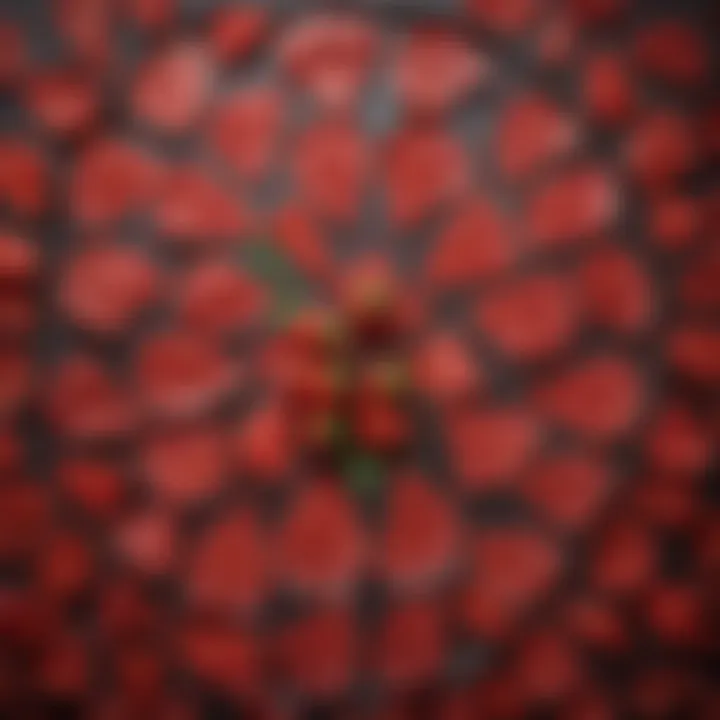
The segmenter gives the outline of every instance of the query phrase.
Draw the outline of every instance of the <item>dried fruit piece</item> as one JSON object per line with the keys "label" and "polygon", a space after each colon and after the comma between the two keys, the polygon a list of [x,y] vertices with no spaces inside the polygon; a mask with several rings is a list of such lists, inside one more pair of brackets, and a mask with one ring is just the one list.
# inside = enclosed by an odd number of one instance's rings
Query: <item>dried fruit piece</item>
{"label": "dried fruit piece", "polygon": [[348,222],[356,218],[365,191],[372,162],[371,157],[372,150],[368,142],[354,127],[340,121],[324,121],[308,129],[297,141],[293,163],[294,176],[299,192],[320,215],[339,222]]}
{"label": "dried fruit piece", "polygon": [[448,287],[469,285],[498,275],[510,267],[517,254],[513,245],[512,228],[508,219],[487,198],[474,197],[461,205],[438,235],[435,246],[430,250],[426,262],[425,274],[432,283],[443,289]]}
{"label": "dried fruit piece", "polygon": [[503,528],[484,531],[478,536],[472,549],[473,575],[460,598],[460,612],[466,627],[475,633],[491,638],[499,638],[505,636],[531,607],[545,595],[560,574],[561,566],[558,550],[544,537],[531,530],[518,528]]}
{"label": "dried fruit piece", "polygon": [[133,112],[139,120],[152,126],[159,131],[173,134],[187,131],[200,120],[211,92],[213,81],[213,69],[205,50],[198,45],[187,42],[178,42],[160,50],[140,68],[131,99]]}
{"label": "dried fruit piece", "polygon": [[539,447],[541,436],[540,428],[534,419],[520,407],[508,406],[460,413],[449,418],[448,429],[448,439],[452,460],[462,487],[471,492],[506,487],[528,463]]}
{"label": "dried fruit piece", "polygon": [[273,219],[272,226],[272,234],[277,243],[292,259],[297,266],[314,279],[330,281],[334,269],[332,258],[326,246],[326,240],[322,233],[320,228],[307,210],[300,205],[291,203],[279,209]]}
{"label": "dried fruit piece", "polygon": [[704,38],[694,26],[677,19],[662,19],[646,24],[635,37],[634,52],[635,61],[642,71],[669,84],[682,88],[691,88],[699,86],[708,78],[710,63],[709,50]]}
{"label": "dried fruit piece", "polygon": [[583,360],[572,367],[545,381],[538,387],[535,397],[539,409],[551,420],[587,439],[600,442],[612,442],[620,440],[632,428],[639,416],[644,398],[644,384],[634,364],[625,358],[608,355],[600,355]]}
{"label": "dried fruit piece", "polygon": [[720,331],[713,325],[694,323],[674,330],[670,336],[666,353],[670,365],[680,375],[701,385],[712,387],[717,387],[720,383]]}
{"label": "dried fruit piece", "polygon": [[357,99],[365,83],[376,44],[375,32],[370,24],[360,19],[340,14],[326,14],[308,18],[292,26],[281,39],[279,46],[279,59],[282,66],[295,81],[319,102],[332,108],[352,106]]}
{"label": "dried fruit piece", "polygon": [[41,548],[51,527],[52,519],[52,511],[45,488],[27,479],[14,480],[0,484],[0,563],[11,563],[28,560]]}
{"label": "dried fruit piece", "polygon": [[720,309],[720,284],[718,280],[720,276],[720,250],[712,245],[700,253],[686,265],[679,282],[678,294],[681,301],[689,310],[709,313]]}
{"label": "dried fruit piece", "polygon": [[599,167],[585,166],[569,170],[557,176],[540,188],[531,199],[528,210],[529,233],[535,244],[541,247],[564,247],[599,235],[614,222],[619,211],[619,196],[617,188],[610,175]]}
{"label": "dried fruit piece", "polygon": [[217,154],[241,177],[256,180],[266,176],[277,155],[285,110],[283,97],[275,90],[259,86],[238,91],[224,98],[221,105],[214,110],[212,125],[210,131],[210,139]]}
{"label": "dried fruit piece", "polygon": [[211,425],[200,424],[166,429],[155,432],[146,438],[141,453],[142,465],[146,479],[159,500],[172,506],[187,507],[209,499],[219,491],[225,479],[226,461],[222,439]]}
{"label": "dried fruit piece", "polygon": [[147,32],[154,32],[166,29],[175,19],[177,8],[177,0],[129,0],[123,5],[123,9],[132,22],[140,29]]}
{"label": "dried fruit piece", "polygon": [[260,656],[254,638],[246,633],[226,624],[198,619],[185,625],[181,630],[178,637],[178,650],[180,658],[188,670],[202,682],[214,690],[238,699],[245,698],[257,689],[260,676],[259,669]]}
{"label": "dried fruit piece", "polygon": [[571,285],[560,277],[546,273],[522,277],[490,294],[481,300],[476,312],[476,321],[480,328],[497,347],[511,359],[521,362],[529,362],[546,359],[568,347],[577,329],[578,323],[577,303]]}
{"label": "dried fruit piece", "polygon": [[83,250],[70,260],[61,277],[59,289],[59,304],[70,320],[82,329],[103,334],[119,334],[128,332],[136,321],[157,295],[158,277],[149,257],[134,248],[115,244],[109,244]]}
{"label": "dried fruit piece", "polygon": [[393,481],[386,514],[386,526],[379,557],[381,566],[386,582],[396,588],[415,591],[434,585],[452,571],[460,549],[461,535],[460,519],[454,512],[448,501],[423,478],[412,475],[397,478]]}
{"label": "dried fruit piece", "polygon": [[627,163],[635,181],[644,189],[655,190],[667,188],[694,169],[698,160],[698,152],[696,136],[687,117],[673,110],[658,110],[640,119],[628,137],[626,149]]}
{"label": "dried fruit piece", "polygon": [[155,212],[156,221],[160,232],[169,241],[175,244],[202,247],[215,241],[227,241],[236,239],[249,228],[249,217],[242,198],[235,196],[206,171],[194,166],[182,166],[174,169],[163,185]]}
{"label": "dried fruit piece", "polygon": [[415,353],[412,371],[415,386],[420,393],[425,395],[441,406],[459,404],[467,401],[485,384],[485,377],[480,364],[472,356],[468,349],[456,335],[448,332],[438,332],[425,339]]}
{"label": "dried fruit piece", "polygon": [[392,221],[402,228],[409,228],[424,221],[462,195],[467,189],[469,182],[469,170],[466,152],[452,137],[436,128],[419,126],[403,129],[389,141],[385,156],[388,212]]}
{"label": "dried fruit piece", "polygon": [[616,246],[608,246],[600,248],[589,255],[579,270],[577,285],[581,292],[585,312],[591,321],[609,330],[628,335],[639,333],[648,328],[655,315],[655,294],[650,279],[637,258]]}
{"label": "dried fruit piece", "polygon": [[98,95],[93,83],[79,73],[63,69],[55,69],[35,76],[28,83],[25,90],[25,103],[29,111],[46,130],[61,137],[76,136],[90,129],[96,119],[98,112]]}
{"label": "dried fruit piece", "polygon": [[33,370],[32,363],[26,352],[11,348],[0,349],[0,418],[4,421],[16,415],[26,408],[32,396],[33,390]]}
{"label": "dried fruit piece", "polygon": [[626,64],[620,55],[612,52],[606,51],[596,53],[587,60],[583,74],[584,101],[591,118],[597,123],[603,126],[614,127],[621,125],[631,118],[635,110],[636,101],[633,88]]}
{"label": "dried fruit piece", "polygon": [[499,168],[509,180],[516,182],[526,180],[550,163],[567,154],[576,144],[579,138],[578,131],[573,120],[542,95],[535,93],[528,93],[513,98],[502,111],[498,122],[497,143],[497,154]]}
{"label": "dried fruit piece", "polygon": [[0,22],[0,87],[12,86],[20,80],[26,68],[28,62],[26,41],[18,25],[4,18]]}
{"label": "dried fruit piece", "polygon": [[662,249],[668,251],[680,251],[693,245],[696,241],[702,227],[702,216],[700,204],[694,197],[671,193],[667,193],[653,199],[649,214],[649,232],[652,240]]}
{"label": "dried fruit piece", "polygon": [[93,70],[104,69],[111,56],[112,45],[111,36],[114,17],[112,0],[56,0],[53,4],[56,26],[59,34],[79,60]]}
{"label": "dried fruit piece", "polygon": [[364,535],[348,498],[337,489],[319,483],[305,491],[288,510],[288,514],[278,539],[277,554],[280,576],[292,588],[305,594],[335,597],[346,595],[355,586],[366,563],[366,547]]}
{"label": "dried fruit piece", "polygon": [[390,609],[385,618],[373,648],[373,665],[380,676],[393,687],[408,689],[421,686],[434,680],[441,669],[447,638],[443,615],[437,605],[427,602],[416,601],[396,606]]}
{"label": "dried fruit piece", "polygon": [[148,508],[135,512],[124,519],[116,531],[114,540],[116,550],[123,560],[132,568],[148,575],[163,575],[173,571],[176,561],[176,529],[171,519],[154,508]]}
{"label": "dried fruit piece", "polygon": [[466,0],[466,4],[469,15],[478,22],[493,32],[508,37],[520,35],[527,31],[539,13],[540,6],[536,0]]}
{"label": "dried fruit piece", "polygon": [[302,693],[320,699],[332,699],[342,695],[354,681],[357,662],[357,633],[353,619],[345,610],[321,610],[293,622],[291,626],[283,630],[275,648],[275,660],[283,676]]}
{"label": "dried fruit piece", "polygon": [[591,574],[594,585],[603,592],[619,595],[631,594],[646,586],[656,570],[656,553],[652,538],[646,527],[639,523],[637,518],[627,519],[617,518],[611,526],[604,532],[595,546],[591,566]]}
{"label": "dried fruit piece", "polygon": [[105,521],[115,516],[123,503],[125,492],[125,483],[121,471],[111,462],[90,457],[75,457],[63,461],[59,466],[57,472],[57,480],[65,496],[74,504],[96,520]]}
{"label": "dried fruit piece", "polygon": [[160,164],[152,155],[128,141],[110,137],[96,140],[91,143],[78,154],[70,179],[70,214],[79,224],[94,225],[113,223],[127,215],[145,208],[155,197],[160,185],[163,173]]}
{"label": "dried fruit piece", "polygon": [[52,384],[49,394],[47,408],[50,419],[60,433],[72,440],[110,440],[127,436],[135,427],[137,416],[126,389],[116,379],[112,378],[104,367],[88,356],[76,355],[68,358],[55,368]]}
{"label": "dried fruit piece", "polygon": [[252,480],[258,481],[262,484],[273,485],[284,479],[291,469],[294,456],[294,449],[291,444],[293,432],[283,406],[277,404],[269,404],[254,411],[243,423],[236,433],[233,443],[233,452],[236,466]]}
{"label": "dried fruit piece", "polygon": [[207,344],[198,336],[182,331],[167,331],[151,337],[139,350],[136,360],[136,375],[141,396],[152,411],[167,415],[189,415],[202,412],[215,405],[233,390],[239,378],[227,359],[215,348]]}
{"label": "dried fruit piece", "polygon": [[47,547],[43,553],[37,571],[39,587],[50,597],[61,602],[69,602],[75,600],[89,589],[94,569],[94,560],[86,540],[81,536],[66,531],[53,533],[47,541]]}
{"label": "dried fruit piece", "polygon": [[566,530],[578,532],[589,525],[608,496],[610,479],[608,470],[601,460],[579,453],[569,452],[548,457],[530,469],[527,477],[522,480],[522,494],[530,505],[553,523]]}
{"label": "dried fruit piece", "polygon": [[266,296],[261,288],[239,268],[234,267],[226,262],[211,261],[196,266],[183,281],[179,301],[179,313],[183,321],[192,329],[199,332],[208,332],[212,335],[223,335],[246,329],[259,320],[266,306]]}
{"label": "dried fruit piece", "polygon": [[246,60],[258,47],[264,39],[269,27],[270,19],[266,10],[260,4],[252,5],[219,7],[213,14],[208,34],[208,41],[215,56],[222,63],[229,64]]}
{"label": "dried fruit piece", "polygon": [[467,44],[462,37],[440,29],[428,27],[411,32],[400,50],[393,73],[396,90],[402,101],[412,112],[436,114],[452,109],[468,97],[487,76],[488,72],[487,60]]}
{"label": "dried fruit piece", "polygon": [[257,521],[248,510],[231,511],[206,529],[197,544],[190,562],[187,581],[187,590],[191,603],[201,610],[226,614],[231,617],[239,612],[246,613],[259,609],[266,596],[270,571],[265,539]]}
{"label": "dried fruit piece", "polygon": [[21,216],[37,217],[46,209],[48,198],[48,169],[46,161],[39,149],[20,137],[0,135],[0,156],[3,160],[0,164],[0,201],[7,203],[8,207]]}

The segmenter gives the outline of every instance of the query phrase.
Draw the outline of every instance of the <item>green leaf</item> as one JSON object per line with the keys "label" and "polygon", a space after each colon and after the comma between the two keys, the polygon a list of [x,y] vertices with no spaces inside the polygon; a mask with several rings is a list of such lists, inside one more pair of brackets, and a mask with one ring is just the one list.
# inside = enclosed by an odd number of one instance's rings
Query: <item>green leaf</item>
{"label": "green leaf", "polygon": [[292,317],[302,305],[307,304],[312,298],[312,290],[306,279],[288,257],[272,242],[265,240],[257,240],[244,245],[241,252],[241,261],[244,268],[254,277],[263,284],[270,294],[273,301],[270,316],[271,322],[282,323]]}
{"label": "green leaf", "polygon": [[377,456],[361,451],[356,450],[348,453],[344,456],[341,463],[343,475],[351,491],[363,498],[373,498],[380,492],[384,484],[386,475],[386,469],[382,461]]}

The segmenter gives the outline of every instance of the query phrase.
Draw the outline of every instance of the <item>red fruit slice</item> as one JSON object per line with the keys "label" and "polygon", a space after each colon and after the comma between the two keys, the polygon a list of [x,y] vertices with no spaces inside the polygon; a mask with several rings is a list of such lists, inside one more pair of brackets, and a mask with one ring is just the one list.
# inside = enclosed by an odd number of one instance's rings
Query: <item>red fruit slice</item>
{"label": "red fruit slice", "polygon": [[126,215],[143,209],[153,200],[160,186],[162,170],[158,162],[144,150],[124,140],[105,138],[93,142],[78,155],[70,180],[70,212],[74,219],[82,224],[103,224],[115,222]]}
{"label": "red fruit slice", "polygon": [[98,113],[98,102],[97,91],[93,84],[81,75],[71,70],[58,69],[46,72],[31,79],[25,90],[25,103],[29,111],[45,130],[63,137],[76,135],[86,131],[93,125]]}
{"label": "red fruit slice", "polygon": [[173,134],[187,131],[199,121],[209,98],[213,82],[213,68],[205,51],[198,45],[187,42],[178,42],[159,51],[140,68],[131,98],[133,112],[139,120],[152,126],[159,131]]}
{"label": "red fruit slice", "polygon": [[485,383],[484,372],[458,337],[448,332],[438,332],[426,339],[416,351],[413,359],[412,372],[416,389],[441,406],[452,405],[469,400]]}
{"label": "red fruit slice", "polygon": [[248,58],[260,45],[264,39],[269,29],[270,19],[266,10],[261,5],[223,6],[214,12],[208,34],[208,40],[212,51],[217,60],[226,64],[240,62]]}
{"label": "red fruit slice", "polygon": [[289,511],[278,539],[277,549],[278,565],[281,578],[294,589],[307,594],[335,597],[347,594],[359,579],[366,562],[366,540],[348,498],[337,489],[317,483],[300,495]]}
{"label": "red fruit slice", "polygon": [[584,102],[590,117],[601,126],[615,127],[628,121],[634,113],[636,104],[635,93],[626,63],[621,56],[614,52],[605,51],[594,54],[588,58],[584,70],[583,80]]}
{"label": "red fruit slice", "polygon": [[271,404],[254,411],[244,422],[236,434],[234,442],[235,465],[252,479],[271,486],[281,481],[291,469],[295,450],[291,446],[292,433],[284,407],[279,404]]}
{"label": "red fruit slice", "polygon": [[626,433],[631,430],[642,408],[644,397],[644,384],[635,366],[628,359],[607,355],[602,355],[586,359],[540,385],[535,396],[538,407],[550,420],[566,427],[588,440],[603,442],[613,442],[621,440]]}
{"label": "red fruit slice", "polygon": [[3,19],[0,23],[0,87],[12,85],[18,81],[26,69],[28,56],[25,38],[18,26],[9,20]]}
{"label": "red fruit slice", "polygon": [[267,303],[264,291],[240,269],[226,262],[211,261],[195,267],[184,280],[179,301],[179,312],[183,321],[194,330],[215,335],[228,334],[246,329],[255,323],[261,316]]}
{"label": "red fruit slice", "polygon": [[52,511],[44,488],[27,480],[19,481],[15,480],[0,484],[0,562],[14,562],[27,559],[39,550],[44,542],[52,523]]}
{"label": "red fruit slice", "polygon": [[158,229],[168,240],[177,244],[202,247],[217,239],[225,241],[236,239],[248,228],[249,218],[242,198],[235,196],[205,171],[191,166],[175,168],[161,191],[155,215]]}
{"label": "red fruit slice", "polygon": [[433,681],[442,668],[447,640],[444,618],[437,605],[426,602],[410,602],[394,607],[388,613],[373,647],[373,665],[382,679],[393,687],[408,688],[418,687]]}
{"label": "red fruit slice", "polygon": [[704,312],[711,312],[720,310],[720,284],[718,280],[720,276],[720,249],[712,246],[702,252],[687,264],[680,279],[678,293],[683,304],[690,310]]}
{"label": "red fruit slice", "polygon": [[628,138],[626,150],[627,164],[636,182],[645,189],[652,190],[664,189],[673,184],[695,168],[698,158],[698,152],[696,135],[686,117],[672,110],[659,110],[645,116],[640,120]]}
{"label": "red fruit slice", "polygon": [[307,273],[310,277],[322,280],[329,280],[332,274],[333,266],[332,258],[326,247],[326,239],[308,211],[299,205],[290,203],[279,209],[272,222],[272,236],[298,267]]}
{"label": "red fruit slice", "polygon": [[497,148],[498,165],[500,169],[509,180],[516,182],[526,180],[551,162],[567,154],[578,142],[578,130],[571,118],[564,113],[546,98],[536,93],[528,93],[513,98],[501,113],[498,123]]}
{"label": "red fruit slice", "polygon": [[675,19],[661,19],[642,27],[635,38],[634,53],[635,60],[640,69],[652,76],[669,84],[682,88],[692,88],[700,85],[709,77],[710,59],[709,49],[704,37],[691,24]]}
{"label": "red fruit slice", "polygon": [[167,331],[152,337],[140,348],[136,360],[136,374],[141,395],[148,406],[158,413],[172,415],[185,415],[201,412],[216,404],[228,393],[232,391],[238,378],[228,360],[213,347],[194,335],[181,331]]}
{"label": "red fruit slice", "polygon": [[257,689],[260,677],[259,668],[259,653],[253,638],[235,627],[213,622],[197,620],[184,627],[178,638],[179,644],[178,650],[182,661],[189,671],[205,684],[228,695],[245,698]]}
{"label": "red fruit slice", "polygon": [[486,198],[476,197],[461,206],[440,233],[435,246],[428,255],[425,273],[432,283],[442,288],[457,285],[470,285],[498,274],[510,266],[516,255],[511,236],[512,229],[507,218]]}
{"label": "red fruit slice", "polygon": [[537,703],[551,703],[568,696],[577,688],[583,671],[580,658],[567,641],[555,631],[544,629],[538,630],[524,638],[513,662],[513,670],[518,686],[518,690],[530,705]]}
{"label": "red fruit slice", "polygon": [[595,597],[589,596],[573,600],[565,610],[563,615],[565,626],[575,641],[592,650],[597,650],[609,653],[615,653],[626,650],[629,642],[628,630],[619,613],[608,603]]}
{"label": "red fruit slice", "polygon": [[412,127],[403,130],[390,141],[385,154],[388,211],[392,221],[402,228],[409,228],[427,219],[466,191],[469,181],[469,170],[466,152],[451,136],[435,128]]}
{"label": "red fruit slice", "polygon": [[217,493],[225,480],[226,460],[222,439],[211,425],[196,425],[172,428],[159,431],[147,438],[142,449],[142,465],[146,479],[159,500],[172,506],[187,507],[209,499]]}
{"label": "red fruit slice", "polygon": [[358,214],[371,167],[371,149],[365,138],[354,128],[344,123],[332,121],[325,121],[311,127],[297,141],[293,163],[294,176],[300,193],[319,214],[331,220],[345,222],[353,220]]}
{"label": "red fruit slice", "polygon": [[48,170],[46,161],[37,148],[20,138],[6,135],[0,137],[0,156],[3,160],[0,164],[0,201],[7,203],[8,207],[19,215],[33,217],[40,215],[46,209],[48,189]]}
{"label": "red fruit slice", "polygon": [[587,166],[564,172],[540,188],[531,199],[528,211],[529,230],[531,237],[538,246],[561,247],[599,235],[613,223],[619,210],[619,198],[616,184],[608,173],[597,167]]}
{"label": "red fruit slice", "polygon": [[693,324],[675,330],[670,336],[666,353],[669,363],[677,373],[688,379],[709,387],[717,387],[720,383],[720,332],[715,326],[698,324]]}
{"label": "red fruit slice", "polygon": [[707,623],[708,616],[703,605],[703,598],[697,587],[687,582],[677,582],[659,584],[651,590],[646,601],[646,620],[650,629],[664,645],[676,648],[686,648],[699,647],[706,637],[709,630]]}
{"label": "red fruit slice", "polygon": [[105,368],[88,356],[78,355],[64,360],[56,368],[48,400],[48,411],[50,419],[60,433],[74,440],[110,440],[128,435],[134,429],[137,416],[126,389],[116,380],[110,376]]}
{"label": "red fruit slice", "polygon": [[283,97],[275,90],[258,86],[236,92],[222,100],[222,104],[215,110],[210,138],[216,152],[238,175],[255,180],[265,176],[276,158],[285,112]]}
{"label": "red fruit slice", "polygon": [[93,518],[101,521],[105,521],[115,516],[124,500],[125,486],[123,475],[112,463],[98,459],[78,457],[66,460],[60,464],[57,474],[59,484],[64,494],[71,502]]}
{"label": "red fruit slice", "polygon": [[265,539],[257,521],[250,512],[242,510],[232,512],[207,528],[198,542],[190,562],[187,591],[192,603],[202,610],[225,613],[233,616],[239,612],[246,613],[259,609],[268,589],[268,561]]}
{"label": "red fruit slice", "polygon": [[540,8],[536,0],[466,0],[468,12],[472,18],[493,32],[505,36],[515,36],[526,32],[537,16]]}
{"label": "red fruit slice", "polygon": [[686,532],[694,523],[699,511],[700,494],[692,476],[658,474],[653,473],[635,482],[631,500],[632,506],[642,518],[655,529]]}
{"label": "red fruit slice", "polygon": [[591,566],[591,575],[595,586],[600,590],[611,594],[624,595],[634,593],[649,583],[656,569],[656,553],[652,538],[647,528],[638,523],[636,519],[629,520],[617,519],[612,526],[605,531],[595,548]]}
{"label": "red fruit slice", "polygon": [[81,251],[67,265],[60,280],[59,293],[59,304],[70,320],[82,329],[103,334],[119,334],[129,331],[135,322],[155,298],[157,294],[158,279],[156,270],[147,256],[138,250],[118,245],[106,245]]}
{"label": "red fruit slice", "polygon": [[33,392],[33,370],[31,360],[26,353],[17,349],[9,348],[0,350],[0,418],[5,421],[23,410],[28,404]]}
{"label": "red fruit slice", "polygon": [[94,567],[94,560],[86,539],[81,536],[67,532],[57,532],[50,537],[46,548],[42,554],[37,572],[39,586],[47,596],[61,602],[68,602],[76,599],[90,588]]}
{"label": "red fruit slice", "polygon": [[451,455],[461,486],[466,490],[472,492],[506,487],[528,463],[540,444],[540,429],[534,419],[518,407],[499,407],[460,414],[451,418],[448,426]]}
{"label": "red fruit slice", "polygon": [[473,549],[473,577],[460,598],[461,615],[467,628],[476,633],[492,638],[502,637],[515,626],[525,612],[549,590],[560,574],[561,566],[557,549],[544,537],[532,531],[524,529],[499,528],[486,531],[478,536]]}
{"label": "red fruit slice", "polygon": [[420,113],[441,113],[452,109],[464,100],[486,79],[489,72],[487,59],[467,44],[462,37],[446,31],[434,28],[424,28],[411,33],[400,50],[393,73],[397,94],[408,109]]}
{"label": "red fruit slice", "polygon": [[521,362],[544,360],[558,353],[570,345],[578,325],[577,301],[570,283],[555,275],[546,273],[523,277],[490,294],[480,302],[476,312],[476,321],[479,327],[500,350],[511,359]]}
{"label": "red fruit slice", "polygon": [[577,453],[564,453],[549,457],[533,467],[522,485],[522,494],[530,505],[549,520],[564,530],[579,531],[591,523],[609,494],[610,479],[608,470],[600,460]]}
{"label": "red fruit slice", "polygon": [[57,0],[53,4],[56,24],[58,32],[77,58],[93,70],[102,69],[110,58],[112,47],[111,37],[113,20],[113,3],[109,0]]}
{"label": "red fruit slice", "polygon": [[649,224],[651,237],[662,250],[673,251],[682,250],[693,245],[701,229],[701,206],[694,198],[682,195],[668,194],[654,199],[650,212]]}
{"label": "red fruit slice", "polygon": [[386,513],[386,527],[379,556],[383,574],[390,585],[403,590],[418,590],[435,584],[452,572],[460,547],[462,530],[460,518],[444,497],[423,478],[412,476],[394,479]]}
{"label": "red fruit slice", "polygon": [[124,520],[115,533],[115,546],[118,553],[130,567],[147,575],[163,575],[172,571],[176,561],[176,533],[174,525],[170,518],[154,509],[146,509],[135,513]]}
{"label": "red fruit slice", "polygon": [[176,10],[177,0],[129,0],[124,4],[123,8],[130,20],[141,30],[151,32],[163,30],[169,26],[175,18]]}
{"label": "red fruit slice", "polygon": [[319,698],[331,699],[342,695],[354,680],[357,661],[357,635],[353,618],[344,610],[321,610],[307,617],[303,617],[282,633],[276,648],[276,660],[284,677],[288,678],[293,686],[304,694]]}
{"label": "red fruit slice", "polygon": [[591,320],[600,326],[619,333],[631,335],[647,329],[655,315],[655,295],[650,279],[637,258],[617,247],[605,246],[589,255],[579,270],[577,286],[581,291],[585,313]]}
{"label": "red fruit slice", "polygon": [[624,14],[629,6],[628,0],[569,0],[568,4],[575,20],[579,21],[583,25],[595,26],[609,23],[619,20]]}
{"label": "red fruit slice", "polygon": [[699,419],[695,417],[689,408],[675,401],[656,411],[647,431],[645,445],[645,453],[650,466],[658,471],[672,474],[691,475],[702,473],[709,465],[713,451],[712,439]]}
{"label": "red fruit slice", "polygon": [[370,24],[360,19],[336,14],[311,17],[293,25],[280,41],[279,48],[280,64],[296,82],[319,102],[330,107],[346,107],[354,104],[363,87],[369,71],[376,44],[375,32]]}

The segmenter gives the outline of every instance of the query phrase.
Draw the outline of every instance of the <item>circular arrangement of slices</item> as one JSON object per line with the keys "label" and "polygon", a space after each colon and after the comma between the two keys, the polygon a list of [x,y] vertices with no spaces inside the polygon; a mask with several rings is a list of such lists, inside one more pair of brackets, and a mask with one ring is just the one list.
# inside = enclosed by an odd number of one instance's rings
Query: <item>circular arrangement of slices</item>
{"label": "circular arrangement of slices", "polygon": [[199,720],[218,718],[458,720],[718,718],[720,699],[712,672],[719,656],[720,471],[720,121],[711,3],[692,12],[623,0],[465,0],[462,9],[424,13],[396,3],[273,11],[264,2],[183,3],[178,0],[52,0],[41,5],[53,42],[18,13],[0,20],[0,717]]}

